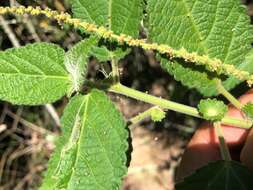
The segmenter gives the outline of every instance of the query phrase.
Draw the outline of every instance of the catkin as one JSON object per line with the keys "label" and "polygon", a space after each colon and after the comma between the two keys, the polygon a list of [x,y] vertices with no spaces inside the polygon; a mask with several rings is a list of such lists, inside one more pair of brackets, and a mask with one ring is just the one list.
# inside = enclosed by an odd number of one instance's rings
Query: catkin
{"label": "catkin", "polygon": [[162,54],[166,54],[170,58],[181,58],[188,62],[206,66],[210,71],[219,73],[220,74],[231,75],[242,81],[246,80],[250,87],[253,83],[253,75],[246,71],[239,70],[233,65],[228,64],[224,64],[221,60],[217,59],[212,59],[205,55],[199,55],[196,53],[191,53],[183,48],[176,50],[169,46],[164,44],[151,43],[147,43],[145,39],[134,39],[133,37],[123,34],[118,35],[103,26],[99,26],[95,24],[84,22],[79,19],[73,18],[67,13],[61,13],[48,9],[42,9],[39,7],[26,7],[21,6],[17,7],[0,7],[0,14],[5,14],[9,13],[21,15],[28,14],[36,16],[39,15],[44,15],[49,18],[57,20],[59,23],[63,23],[71,25],[75,28],[83,28],[86,32],[95,34],[102,38],[113,41],[115,41],[120,44],[126,44],[131,47],[140,47],[146,50],[153,50],[158,52]]}

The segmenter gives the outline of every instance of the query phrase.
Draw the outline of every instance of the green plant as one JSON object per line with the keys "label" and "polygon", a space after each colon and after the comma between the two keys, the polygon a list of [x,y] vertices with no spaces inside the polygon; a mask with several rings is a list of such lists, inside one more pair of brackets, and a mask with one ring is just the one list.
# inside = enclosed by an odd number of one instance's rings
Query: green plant
{"label": "green plant", "polygon": [[[177,185],[176,189],[250,189],[253,174],[240,164],[231,160],[222,135],[220,124],[224,124],[249,129],[252,125],[252,120],[245,118],[244,120],[226,116],[227,108],[225,104],[214,99],[202,100],[199,105],[199,109],[160,98],[123,86],[120,82],[118,60],[124,58],[131,47],[140,47],[146,50],[154,50],[161,61],[161,66],[184,85],[190,88],[195,88],[205,96],[223,95],[235,106],[251,117],[251,105],[244,106],[228,92],[244,80],[251,86],[253,82],[253,54],[251,50],[251,44],[253,40],[253,29],[243,7],[238,0],[214,0],[210,1],[194,0],[149,0],[145,1],[141,0],[71,0],[74,18],[67,14],[44,9],[29,7],[0,7],[0,14],[41,15],[57,20],[60,24],[71,25],[89,36],[65,53],[63,49],[53,44],[47,43],[37,43],[18,48],[10,49],[0,53],[0,99],[16,104],[35,105],[51,103],[66,95],[70,98],[61,120],[63,134],[58,140],[42,185],[40,190],[53,189],[91,189],[98,190],[103,189],[110,190],[119,189],[122,177],[126,174],[127,168],[128,133],[124,119],[104,92],[111,92],[124,95],[156,106],[130,120],[134,123],[150,115],[154,121],[159,121],[164,118],[166,110],[171,110],[213,122],[219,137],[223,160],[209,165],[201,169],[182,183]],[[92,82],[86,79],[88,57],[96,57],[100,62],[111,61],[112,72],[101,81]],[[142,19],[148,34],[148,39],[137,39]],[[87,92],[83,90],[83,86],[90,88]],[[236,180],[241,183],[231,183]]]}

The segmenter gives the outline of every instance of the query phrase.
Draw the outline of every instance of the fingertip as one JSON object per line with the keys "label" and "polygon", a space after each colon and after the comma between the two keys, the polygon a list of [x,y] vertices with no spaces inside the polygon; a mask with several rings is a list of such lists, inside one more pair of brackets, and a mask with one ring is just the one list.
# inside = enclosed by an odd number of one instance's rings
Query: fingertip
{"label": "fingertip", "polygon": [[245,165],[250,169],[253,170],[253,152],[252,154],[253,150],[253,130],[251,130],[242,149],[241,151],[240,158],[241,162]]}
{"label": "fingertip", "polygon": [[[203,127],[199,128],[195,133],[189,143],[182,158],[181,163],[176,173],[176,182],[187,176],[197,169],[207,164],[211,161],[213,161],[221,159],[219,147],[219,142],[218,138],[215,134],[215,131],[211,124],[206,123]],[[253,169],[253,154],[248,154],[253,151],[253,131],[252,134],[248,136],[248,139],[240,155],[241,148],[244,144],[248,134],[250,130],[240,128],[222,125],[223,132],[225,140],[229,147],[231,151],[233,159],[239,160],[239,156],[244,164]],[[253,101],[253,88],[239,99],[242,104],[245,104]],[[228,115],[241,119],[244,118],[243,114],[236,108],[230,105]]]}

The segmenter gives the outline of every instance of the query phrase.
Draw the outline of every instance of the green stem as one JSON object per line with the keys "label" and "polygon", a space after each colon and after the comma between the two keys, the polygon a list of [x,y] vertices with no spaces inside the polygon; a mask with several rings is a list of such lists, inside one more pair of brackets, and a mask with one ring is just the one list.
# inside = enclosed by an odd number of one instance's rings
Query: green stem
{"label": "green stem", "polygon": [[217,83],[217,89],[220,94],[221,94],[231,102],[231,104],[235,106],[237,109],[241,110],[242,106],[243,107],[241,103],[231,94],[225,89],[220,80],[217,80],[216,85]]}
{"label": "green stem", "polygon": [[132,124],[136,124],[143,120],[144,119],[151,116],[154,110],[158,110],[159,108],[159,111],[163,111],[157,106],[155,106],[141,113],[134,117],[129,120],[131,123]]}
{"label": "green stem", "polygon": [[141,101],[155,105],[156,105],[164,109],[169,109],[174,111],[201,118],[201,117],[198,112],[197,109],[192,107],[177,103],[167,100],[150,95],[133,89],[129,88],[118,83],[110,87],[109,91],[124,95],[135,99]]}
{"label": "green stem", "polygon": [[112,75],[114,82],[114,83],[118,83],[120,79],[119,80],[120,77],[118,65],[118,61],[116,59],[112,59],[111,63],[112,69]]}
{"label": "green stem", "polygon": [[[141,101],[158,106],[163,109],[166,109],[182,113],[188,115],[193,116],[198,118],[202,118],[197,109],[196,108],[181,104],[167,100],[147,94],[127,87],[120,84],[120,83],[116,83],[118,84],[112,85],[109,89],[109,91],[112,92],[130,97],[135,99]],[[252,126],[252,122],[245,120],[229,117],[226,116],[221,122],[226,125],[234,126],[242,128],[249,128]]]}
{"label": "green stem", "polygon": [[227,161],[231,161],[231,158],[229,150],[224,138],[223,132],[221,127],[220,122],[216,122],[218,123],[214,123],[215,131],[217,135],[219,140],[219,144],[221,155],[223,160]]}

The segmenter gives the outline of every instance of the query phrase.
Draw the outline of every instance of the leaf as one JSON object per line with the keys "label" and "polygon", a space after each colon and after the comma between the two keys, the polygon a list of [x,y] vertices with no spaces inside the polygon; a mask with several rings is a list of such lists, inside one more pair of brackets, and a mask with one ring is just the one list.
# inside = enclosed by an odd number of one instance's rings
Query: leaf
{"label": "leaf", "polygon": [[[252,67],[253,61],[253,50],[251,50],[246,56],[244,61],[238,66],[238,69],[242,70],[247,71],[250,73],[253,73],[253,65]],[[234,77],[229,77],[226,81],[224,85],[229,89],[236,85],[241,83],[241,81],[240,81]]]}
{"label": "leaf", "polygon": [[3,100],[8,101],[14,104],[19,104],[34,105],[50,103],[56,101],[66,94],[70,87],[71,83],[70,79],[64,65],[64,50],[54,44],[44,43],[35,43],[19,48],[12,48],[0,53],[0,99]]}
{"label": "leaf", "polygon": [[250,103],[247,103],[243,106],[241,110],[242,110],[245,115],[250,119],[253,120],[253,103],[249,102]]}
{"label": "leaf", "polygon": [[143,5],[142,0],[72,0],[72,9],[74,16],[90,23],[94,23],[100,26],[106,26],[117,34],[121,34],[122,33],[130,35],[134,37],[138,36],[140,21],[142,17]]}
{"label": "leaf", "polygon": [[87,71],[87,63],[91,49],[96,45],[97,45],[98,40],[95,36],[91,36],[90,38],[83,40],[70,49],[66,54],[64,59],[64,63],[71,77],[72,83],[72,87],[69,93],[71,95],[74,91],[79,92],[85,80],[85,78]]}
{"label": "leaf", "polygon": [[221,160],[216,162],[208,164],[208,165],[203,167],[198,170],[191,176],[185,178],[183,182],[176,184],[176,190],[196,190],[200,189],[207,190],[251,190],[253,186],[253,172],[244,166],[237,162],[233,161],[221,161]]}
{"label": "leaf", "polygon": [[57,190],[61,189],[72,190],[81,190],[85,189],[90,190],[118,190],[121,184],[121,179],[127,172],[126,164],[127,160],[126,156],[126,152],[128,148],[128,133],[126,129],[126,124],[121,115],[112,103],[103,92],[96,90],[92,90],[88,95],[84,96],[79,95],[74,97],[67,106],[61,119],[63,134],[58,140],[56,144],[56,149],[49,162],[48,170],[47,172],[40,190]]}
{"label": "leaf", "polygon": [[99,47],[95,46],[91,49],[90,54],[93,56],[98,59],[99,62],[104,62],[112,60],[114,58],[116,58],[118,60],[122,59],[130,52],[129,49],[124,50],[121,48],[116,48],[116,49],[112,51],[108,50],[105,46]]}
{"label": "leaf", "polygon": [[112,54],[114,58],[116,58],[118,60],[122,59],[131,52],[131,49],[117,48],[115,50],[111,51]]}
{"label": "leaf", "polygon": [[[171,1],[163,0],[148,0],[148,5],[147,10],[149,17],[148,19],[149,37],[153,42],[167,44],[175,49],[179,49],[183,47],[189,52],[195,52],[201,55],[205,55],[210,57],[219,59],[226,64],[232,64],[239,67],[244,62],[246,54],[250,51],[253,38],[253,32],[249,17],[246,14],[245,7],[241,5],[239,0],[169,0]],[[171,62],[166,59],[162,59],[162,67],[174,76],[176,80],[180,81],[185,85],[191,88],[195,88],[204,95],[209,96],[217,94],[213,78],[218,77],[213,74],[204,73],[206,68],[198,66],[190,66],[193,64],[179,60]],[[233,88],[237,83],[233,80],[226,81],[222,75],[221,77],[224,81],[223,85],[228,89]]]}
{"label": "leaf", "polygon": [[91,55],[97,58],[99,62],[104,62],[108,61],[112,59],[112,57],[111,53],[105,46],[99,47],[95,46],[97,47],[93,47],[90,52]]}

